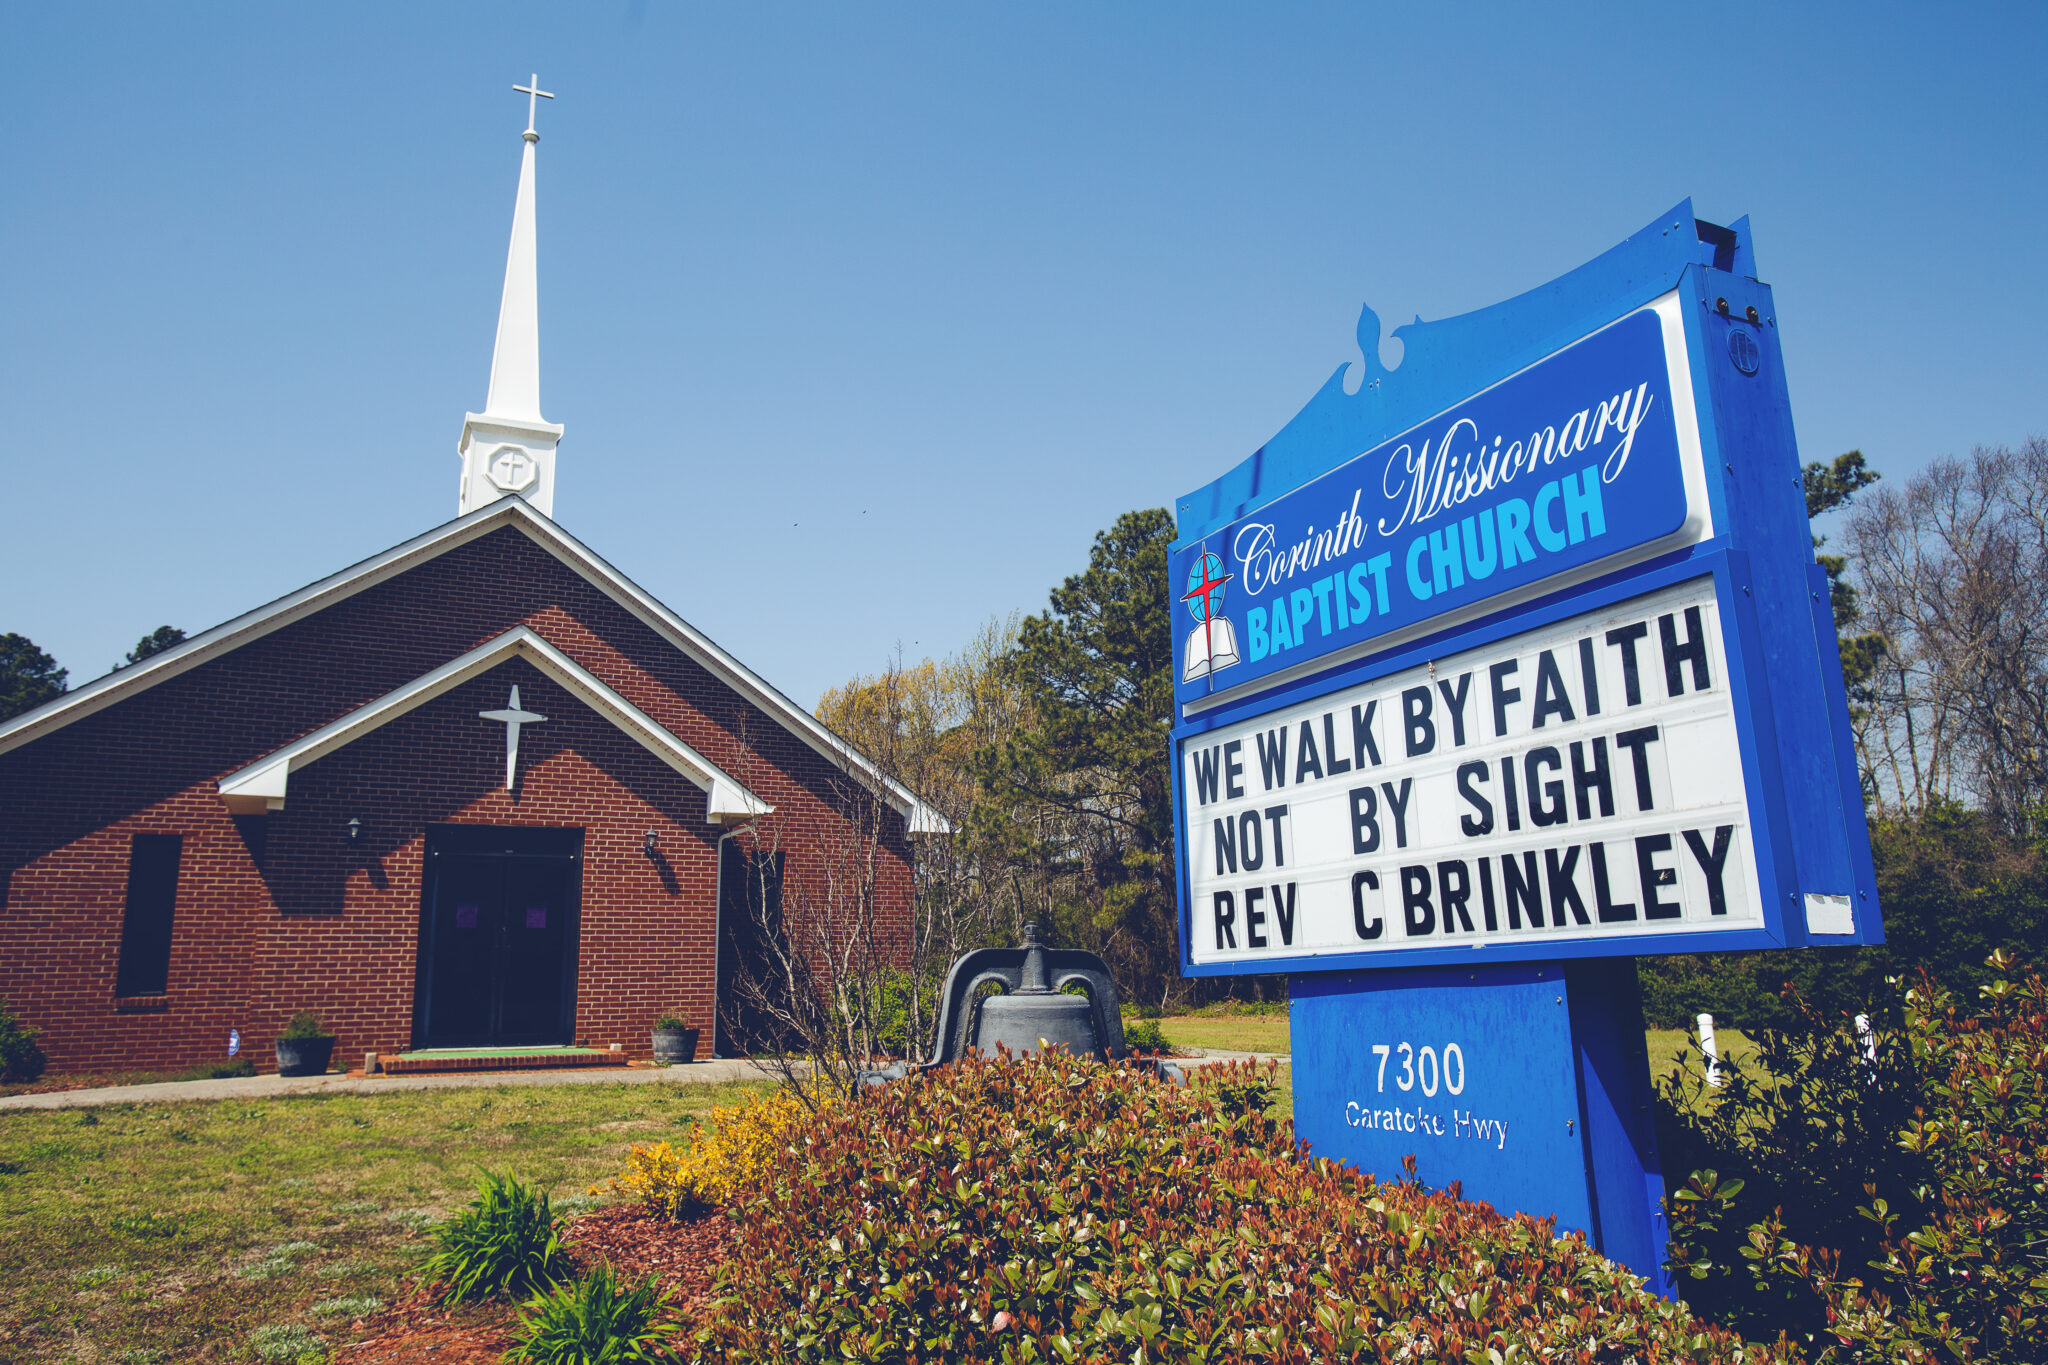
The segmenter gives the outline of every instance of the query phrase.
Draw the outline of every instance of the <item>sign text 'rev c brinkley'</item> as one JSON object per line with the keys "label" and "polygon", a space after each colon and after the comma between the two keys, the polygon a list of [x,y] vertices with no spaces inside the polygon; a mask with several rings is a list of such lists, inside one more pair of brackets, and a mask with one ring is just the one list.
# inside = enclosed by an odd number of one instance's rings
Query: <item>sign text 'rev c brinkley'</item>
{"label": "sign text 'rev c brinkley'", "polygon": [[1189,953],[1195,963],[1511,942],[1566,942],[1761,927],[1763,917],[1726,648],[1712,578],[1704,577],[1182,740],[1179,748],[1190,894]]}
{"label": "sign text 'rev c brinkley'", "polygon": [[1175,612],[1177,700],[1185,703],[1330,656],[1384,643],[1391,634],[1497,599],[1520,595],[1587,566],[1706,532],[1693,492],[1698,445],[1681,328],[1668,295],[1179,551],[1169,578],[1184,608]]}

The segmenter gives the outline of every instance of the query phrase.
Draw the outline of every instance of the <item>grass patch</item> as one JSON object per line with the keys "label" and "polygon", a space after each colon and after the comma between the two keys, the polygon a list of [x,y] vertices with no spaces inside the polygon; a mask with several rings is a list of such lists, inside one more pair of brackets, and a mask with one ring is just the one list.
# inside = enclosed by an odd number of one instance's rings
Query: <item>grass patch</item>
{"label": "grass patch", "polygon": [[336,1262],[318,1267],[316,1274],[323,1280],[335,1281],[373,1275],[379,1272],[381,1268],[376,1262],[352,1260]]}
{"label": "grass patch", "polygon": [[[1646,1034],[1652,1082],[1661,1080],[1686,1058],[1688,1067],[1698,1067],[1698,1036],[1690,1030],[1649,1030]],[[1735,1029],[1717,1028],[1716,1045],[1722,1060],[1754,1070],[1758,1047],[1745,1033]]]}
{"label": "grass patch", "polygon": [[1290,1022],[1284,1013],[1267,1015],[1206,1013],[1170,1017],[1158,1020],[1163,1036],[1172,1047],[1285,1054],[1290,1051]]}
{"label": "grass patch", "polygon": [[252,1331],[249,1338],[250,1347],[259,1360],[298,1362],[307,1357],[325,1359],[324,1338],[295,1323],[280,1323],[261,1326]]}
{"label": "grass patch", "polygon": [[0,1160],[15,1171],[0,1182],[0,1226],[8,1229],[0,1269],[0,1360],[27,1362],[219,1358],[318,1359],[345,1334],[351,1310],[329,1305],[399,1297],[403,1278],[429,1249],[424,1229],[472,1196],[477,1166],[516,1171],[525,1180],[571,1199],[616,1173],[644,1121],[672,1126],[689,1115],[766,1087],[655,1084],[471,1088],[111,1106],[89,1111],[17,1111],[0,1114]]}

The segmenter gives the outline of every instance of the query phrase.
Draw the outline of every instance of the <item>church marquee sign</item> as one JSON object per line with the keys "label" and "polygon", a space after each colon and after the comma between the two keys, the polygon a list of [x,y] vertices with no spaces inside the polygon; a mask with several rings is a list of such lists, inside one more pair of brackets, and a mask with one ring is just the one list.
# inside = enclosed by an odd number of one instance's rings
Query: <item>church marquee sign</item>
{"label": "church marquee sign", "polygon": [[1468,317],[1400,327],[1405,361],[1392,372],[1378,366],[1378,323],[1368,309],[1358,337],[1366,371],[1349,393],[1339,373],[1280,435],[1238,469],[1184,499],[1168,574],[1177,603],[1174,774],[1185,970],[1197,974],[1569,958],[1882,941],[1825,589],[1813,562],[1768,290],[1746,275],[1746,231],[1696,223],[1687,204],[1612,252],[1540,290]]}

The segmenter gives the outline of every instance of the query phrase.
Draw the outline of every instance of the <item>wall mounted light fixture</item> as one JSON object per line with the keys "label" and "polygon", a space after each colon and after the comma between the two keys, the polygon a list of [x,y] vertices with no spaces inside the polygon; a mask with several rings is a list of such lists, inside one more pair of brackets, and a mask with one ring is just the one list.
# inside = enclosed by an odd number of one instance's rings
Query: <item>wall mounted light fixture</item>
{"label": "wall mounted light fixture", "polygon": [[647,855],[652,856],[657,852],[657,836],[656,831],[650,829],[645,833],[644,850]]}
{"label": "wall mounted light fixture", "polygon": [[351,817],[347,825],[349,841],[353,843],[359,842],[362,830],[362,820],[358,817]]}

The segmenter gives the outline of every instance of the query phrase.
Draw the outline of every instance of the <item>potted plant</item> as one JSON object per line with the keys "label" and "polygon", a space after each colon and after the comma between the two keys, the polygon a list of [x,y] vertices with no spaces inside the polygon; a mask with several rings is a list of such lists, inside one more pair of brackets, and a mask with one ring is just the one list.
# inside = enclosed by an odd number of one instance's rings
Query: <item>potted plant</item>
{"label": "potted plant", "polygon": [[694,1062],[701,1029],[686,1024],[680,1017],[670,1014],[657,1019],[652,1031],[652,1048],[654,1062],[665,1065]]}
{"label": "potted plant", "polygon": [[324,1030],[317,1016],[310,1012],[302,1011],[295,1014],[275,1042],[278,1071],[281,1076],[323,1075],[328,1071],[336,1037]]}

